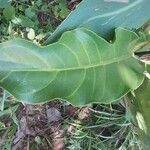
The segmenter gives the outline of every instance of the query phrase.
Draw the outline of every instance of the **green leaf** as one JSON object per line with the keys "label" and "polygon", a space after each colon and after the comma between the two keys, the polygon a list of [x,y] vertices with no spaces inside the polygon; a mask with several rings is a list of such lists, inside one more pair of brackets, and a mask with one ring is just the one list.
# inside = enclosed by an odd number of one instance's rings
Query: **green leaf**
{"label": "green leaf", "polygon": [[150,148],[150,142],[149,144],[150,138],[150,116],[149,118],[150,112],[150,75],[147,74],[150,73],[150,65],[147,64],[146,67],[147,72],[146,75],[145,79],[142,85],[137,89],[136,89],[132,95],[130,94],[128,94],[129,100],[131,101],[130,106],[130,108],[137,124],[140,130],[138,130],[139,134],[138,134],[140,139],[141,139],[143,149],[145,150],[149,150]]}
{"label": "green leaf", "polygon": [[67,7],[66,0],[60,0],[59,3],[59,8],[61,9],[59,13],[59,16],[62,18],[66,18],[69,13],[69,11]]}
{"label": "green leaf", "polygon": [[11,6],[6,7],[3,12],[4,17],[8,20],[10,20],[14,18],[15,16],[15,8],[14,7],[10,5]]}
{"label": "green leaf", "polygon": [[4,123],[2,122],[0,122],[0,130],[6,127]]}
{"label": "green leaf", "polygon": [[0,0],[0,8],[4,8],[10,5],[10,0]]}
{"label": "green leaf", "polygon": [[147,72],[150,73],[150,63],[147,67]]}
{"label": "green leaf", "polygon": [[45,44],[47,44],[51,43],[59,38],[62,33],[68,30],[74,29],[78,27],[85,27],[95,32],[99,35],[105,38],[109,39],[111,35],[114,28],[119,27],[125,27],[130,29],[139,27],[150,18],[150,10],[149,8],[150,4],[150,0],[130,0],[129,2],[125,3],[117,1],[99,0],[83,0],[75,10],[69,15],[67,19],[64,20],[61,24],[48,39]]}
{"label": "green leaf", "polygon": [[16,24],[23,26],[21,27],[34,27],[34,22],[29,18],[25,16],[21,15],[19,17],[15,17],[12,21],[15,25]]}
{"label": "green leaf", "polygon": [[114,43],[109,43],[91,31],[83,28],[65,32],[58,42],[45,47],[39,47],[28,41],[16,39],[0,44],[0,85],[7,90],[22,102],[31,103],[39,103],[49,101],[50,99],[59,98],[64,99],[75,105],[84,105],[88,103],[95,102],[108,103],[120,98],[130,91],[135,89],[141,85],[144,77],[143,73],[145,69],[144,64],[135,58],[131,49],[138,37],[134,32],[120,28],[116,29],[116,37]]}
{"label": "green leaf", "polygon": [[136,108],[140,109],[138,111],[142,114],[144,119],[145,119],[145,121],[148,126],[146,127],[149,131],[145,131],[145,132],[149,132],[150,133],[150,116],[149,118],[150,112],[150,79],[146,78],[143,84],[135,91],[135,96],[137,104],[138,102],[138,107]]}
{"label": "green leaf", "polygon": [[150,148],[150,142],[149,144],[150,138],[150,79],[146,78],[143,84],[134,92],[134,95],[132,99],[135,100],[132,103],[132,108],[131,108],[134,115],[136,119],[138,126],[141,130],[138,130],[139,134],[140,137],[143,145],[143,149],[145,150],[149,150]]}
{"label": "green leaf", "polygon": [[36,15],[35,12],[31,9],[33,8],[28,7],[30,8],[26,8],[25,11],[25,15],[30,18],[36,17],[34,16]]}

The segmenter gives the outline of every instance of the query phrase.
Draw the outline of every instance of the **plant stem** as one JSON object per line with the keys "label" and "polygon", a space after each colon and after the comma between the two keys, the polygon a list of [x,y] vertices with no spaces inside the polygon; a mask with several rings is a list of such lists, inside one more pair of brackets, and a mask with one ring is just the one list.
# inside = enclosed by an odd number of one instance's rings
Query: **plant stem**
{"label": "plant stem", "polygon": [[138,128],[138,135],[141,141],[142,145],[142,149],[145,150],[150,150],[150,89],[150,80],[146,78],[142,86],[135,91],[135,93],[131,94],[128,95],[129,106],[131,110],[134,120],[134,121]]}

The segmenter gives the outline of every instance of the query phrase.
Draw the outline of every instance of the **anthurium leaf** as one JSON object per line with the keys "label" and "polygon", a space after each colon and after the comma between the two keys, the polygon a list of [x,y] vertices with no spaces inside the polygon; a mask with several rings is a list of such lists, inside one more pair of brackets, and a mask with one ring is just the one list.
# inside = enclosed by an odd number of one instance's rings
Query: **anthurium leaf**
{"label": "anthurium leaf", "polygon": [[134,57],[131,48],[134,44],[134,41],[139,38],[134,32],[120,28],[116,29],[116,37],[114,43],[109,43],[90,30],[80,28],[72,31],[65,32],[57,43],[52,44],[48,46],[42,47],[37,46],[30,42],[24,40],[16,39],[0,44],[0,85],[7,90],[22,102],[31,103],[39,103],[48,101],[54,98],[59,98],[64,99],[75,105],[82,105],[93,102],[109,103],[110,102],[120,98],[130,91],[139,87],[142,83],[144,76],[143,74],[145,65]]}
{"label": "anthurium leaf", "polygon": [[79,27],[85,27],[95,32],[99,35],[105,38],[109,39],[113,29],[117,27],[125,27],[130,29],[139,27],[150,18],[150,10],[149,8],[150,4],[150,0],[129,0],[125,1],[113,0],[83,0],[79,5],[61,24],[48,39],[45,44],[47,44],[51,43],[59,38],[62,33],[68,30],[73,29]]}

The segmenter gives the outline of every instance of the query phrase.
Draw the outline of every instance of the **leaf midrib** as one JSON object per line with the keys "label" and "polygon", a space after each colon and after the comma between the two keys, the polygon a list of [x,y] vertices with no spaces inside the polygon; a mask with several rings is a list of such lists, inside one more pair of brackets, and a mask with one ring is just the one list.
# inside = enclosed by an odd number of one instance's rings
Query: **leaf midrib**
{"label": "leaf midrib", "polygon": [[122,57],[111,59],[108,61],[104,61],[99,64],[92,65],[94,64],[90,64],[87,66],[83,66],[68,68],[60,68],[62,69],[58,68],[57,69],[45,68],[34,68],[28,69],[30,68],[24,69],[19,69],[19,68],[17,69],[7,68],[7,70],[3,69],[3,70],[0,69],[0,71],[7,71],[21,72],[32,71],[30,72],[36,71],[34,72],[38,71],[49,72],[53,72],[57,71],[55,72],[68,71],[78,70],[87,69],[94,68],[102,66],[105,66],[111,64],[120,62],[131,58],[133,56],[126,55],[128,56],[124,56],[124,54]]}

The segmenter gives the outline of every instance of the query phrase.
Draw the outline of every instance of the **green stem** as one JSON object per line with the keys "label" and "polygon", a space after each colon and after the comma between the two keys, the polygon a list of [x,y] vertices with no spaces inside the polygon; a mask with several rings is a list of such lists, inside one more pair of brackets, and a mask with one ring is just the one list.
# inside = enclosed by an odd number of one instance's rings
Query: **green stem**
{"label": "green stem", "polygon": [[142,144],[142,149],[145,150],[150,150],[150,80],[146,78],[142,86],[135,91],[134,94],[127,95],[130,100],[130,108],[132,113],[134,117],[134,120],[138,128],[138,134]]}

